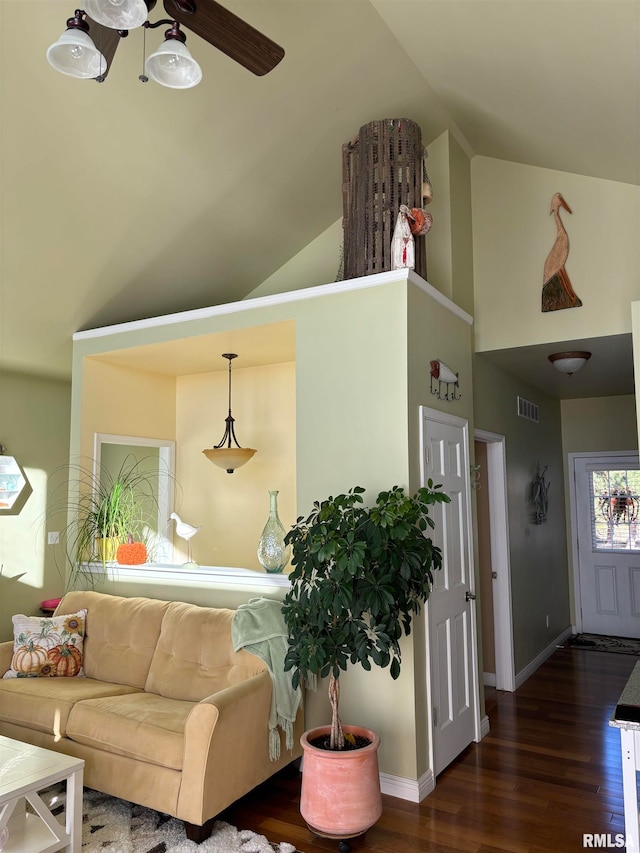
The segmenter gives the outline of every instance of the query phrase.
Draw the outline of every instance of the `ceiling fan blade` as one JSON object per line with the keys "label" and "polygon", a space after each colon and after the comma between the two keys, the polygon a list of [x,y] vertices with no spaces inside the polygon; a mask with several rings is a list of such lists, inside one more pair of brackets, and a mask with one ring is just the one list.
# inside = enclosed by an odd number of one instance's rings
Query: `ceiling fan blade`
{"label": "ceiling fan blade", "polygon": [[[269,72],[280,62],[284,55],[284,49],[214,0],[197,0],[185,3],[184,0],[164,0],[164,7],[169,16],[192,31],[256,75],[261,76]],[[190,6],[195,9],[192,13],[186,10]]]}

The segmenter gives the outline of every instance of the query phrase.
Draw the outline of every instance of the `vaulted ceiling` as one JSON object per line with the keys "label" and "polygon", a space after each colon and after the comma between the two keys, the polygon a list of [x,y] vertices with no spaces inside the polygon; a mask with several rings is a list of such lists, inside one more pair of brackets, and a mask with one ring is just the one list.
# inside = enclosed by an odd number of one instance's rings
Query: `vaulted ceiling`
{"label": "vaulted ceiling", "polygon": [[[135,30],[119,48],[105,84],[67,78],[50,69],[44,57],[47,46],[58,37],[74,7],[68,0],[0,0],[0,367],[54,376],[70,375],[71,336],[77,330],[236,300],[244,297],[341,216],[341,147],[365,122],[385,117],[411,117],[421,125],[425,144],[449,128],[470,156],[483,155],[630,183],[640,184],[640,0],[229,0],[225,5],[285,48],[285,59],[267,76],[256,77],[187,30],[189,48],[203,68],[204,80],[192,90],[176,91],[140,81],[143,31]],[[158,30],[146,33],[148,48],[162,40]]]}

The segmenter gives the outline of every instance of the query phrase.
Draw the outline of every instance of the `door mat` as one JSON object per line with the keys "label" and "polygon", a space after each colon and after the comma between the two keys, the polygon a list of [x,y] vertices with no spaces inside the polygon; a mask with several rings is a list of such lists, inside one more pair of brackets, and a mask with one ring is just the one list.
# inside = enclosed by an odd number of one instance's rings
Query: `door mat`
{"label": "door mat", "polygon": [[566,642],[564,648],[579,648],[589,650],[601,651],[619,653],[640,656],[640,639],[600,635],[581,633],[570,637]]}

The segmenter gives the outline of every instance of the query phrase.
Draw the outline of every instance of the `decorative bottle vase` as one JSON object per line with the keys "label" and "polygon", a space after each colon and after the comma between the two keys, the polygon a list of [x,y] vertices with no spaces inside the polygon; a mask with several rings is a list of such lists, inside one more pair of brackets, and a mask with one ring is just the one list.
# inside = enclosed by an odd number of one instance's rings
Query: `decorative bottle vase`
{"label": "decorative bottle vase", "polygon": [[270,505],[269,516],[259,540],[257,551],[258,560],[267,573],[281,573],[289,561],[290,547],[284,543],[286,532],[278,516],[277,500],[278,490],[269,491]]}

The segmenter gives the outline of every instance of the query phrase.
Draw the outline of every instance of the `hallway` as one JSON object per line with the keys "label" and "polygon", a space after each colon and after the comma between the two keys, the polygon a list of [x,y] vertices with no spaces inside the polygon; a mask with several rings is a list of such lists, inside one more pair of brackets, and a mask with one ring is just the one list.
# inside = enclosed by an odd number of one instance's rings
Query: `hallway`
{"label": "hallway", "polygon": [[[583,850],[583,833],[609,833],[613,842],[617,833],[624,833],[619,732],[607,723],[638,657],[576,649],[559,649],[513,694],[487,689],[487,709],[492,729],[480,744],[473,744],[438,777],[436,788],[420,805],[385,796],[382,819],[362,838],[351,843],[352,853],[418,853],[576,853]],[[229,810],[225,818],[241,827],[261,832],[274,841],[285,840],[296,844],[302,853],[337,851],[337,843],[311,836],[297,810],[299,779],[277,778],[253,792]]]}

